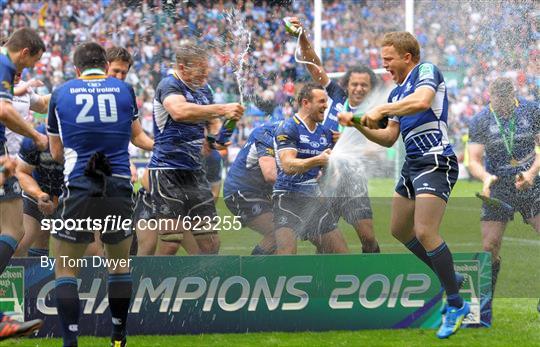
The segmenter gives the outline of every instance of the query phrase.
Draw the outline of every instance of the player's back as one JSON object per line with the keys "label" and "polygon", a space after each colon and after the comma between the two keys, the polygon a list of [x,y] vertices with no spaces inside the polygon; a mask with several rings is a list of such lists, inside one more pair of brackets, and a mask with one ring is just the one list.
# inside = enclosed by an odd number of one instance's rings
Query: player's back
{"label": "player's back", "polygon": [[101,152],[109,159],[113,175],[130,177],[128,145],[131,137],[131,125],[136,116],[136,103],[133,89],[121,80],[103,75],[88,75],[67,82],[54,91],[51,99],[48,130],[50,134],[57,134],[61,136],[64,148],[66,179],[71,179],[83,175],[86,164],[92,155],[97,152]]}
{"label": "player's back", "polygon": [[226,196],[238,191],[248,191],[270,195],[272,191],[272,185],[267,183],[264,178],[259,165],[259,157],[266,155],[274,156],[273,133],[278,123],[265,123],[252,131],[245,144],[238,154],[235,160],[228,171],[224,186],[224,195]]}

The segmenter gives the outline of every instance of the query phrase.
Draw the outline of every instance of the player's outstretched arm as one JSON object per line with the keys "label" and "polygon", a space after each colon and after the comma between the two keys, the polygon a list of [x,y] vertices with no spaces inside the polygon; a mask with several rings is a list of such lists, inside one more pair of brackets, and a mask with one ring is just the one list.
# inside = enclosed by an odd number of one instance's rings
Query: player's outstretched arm
{"label": "player's outstretched arm", "polygon": [[522,190],[528,189],[534,186],[535,179],[539,175],[540,171],[540,134],[538,134],[535,139],[535,159],[533,163],[529,169],[517,175],[515,185],[517,189]]}
{"label": "player's outstretched arm", "polygon": [[347,126],[353,126],[364,135],[367,139],[380,145],[386,147],[392,147],[399,137],[400,131],[399,123],[395,121],[389,120],[387,127],[384,129],[370,129],[360,124],[353,122],[353,113],[349,112],[338,113],[338,118],[341,125]]}
{"label": "player's outstretched arm", "polygon": [[132,122],[131,132],[132,130],[131,143],[141,149],[148,151],[152,151],[154,144],[154,140],[147,135],[143,130],[139,119],[137,119]]}
{"label": "player's outstretched arm", "polygon": [[163,102],[163,106],[175,121],[184,122],[197,123],[207,121],[216,118],[220,116],[224,116],[228,119],[235,120],[239,120],[242,116],[244,112],[244,107],[238,103],[200,105],[193,103],[187,102],[184,96],[176,94],[167,96]]}
{"label": "player's outstretched arm", "polygon": [[331,153],[331,149],[327,149],[320,154],[316,156],[309,158],[303,159],[297,158],[297,150],[293,149],[285,149],[278,152],[279,158],[284,172],[289,175],[300,174],[306,172],[315,167],[327,166],[329,158]]}
{"label": "player's outstretched arm", "polygon": [[268,156],[262,156],[264,157],[260,157],[258,161],[260,166],[263,177],[266,183],[273,184],[275,183],[277,176],[277,170],[275,158]]}
{"label": "player's outstretched arm", "polygon": [[63,164],[64,162],[64,148],[60,136],[56,135],[49,135],[49,143],[51,155],[54,160],[59,163]]}
{"label": "player's outstretched arm", "polygon": [[35,179],[32,177],[32,173],[35,168],[35,166],[27,163],[19,158],[18,161],[16,171],[16,176],[19,182],[22,189],[25,193],[29,195],[36,200],[39,200],[42,195],[45,194],[39,186]]}
{"label": "player's outstretched arm", "polygon": [[289,19],[291,24],[298,28],[302,27],[302,31],[299,42],[301,50],[302,60],[310,62],[318,66],[317,67],[310,64],[306,64],[306,67],[312,78],[314,82],[321,84],[322,86],[326,86],[330,80],[322,66],[322,63],[320,59],[317,55],[314,49],[307,36],[306,30],[302,25],[300,21],[297,17],[293,17]]}
{"label": "player's outstretched arm", "polygon": [[44,151],[47,147],[47,137],[34,129],[30,123],[26,122],[23,118],[19,116],[18,112],[15,110],[10,102],[2,101],[0,99],[0,121],[11,130],[16,133],[33,139],[39,149]]}

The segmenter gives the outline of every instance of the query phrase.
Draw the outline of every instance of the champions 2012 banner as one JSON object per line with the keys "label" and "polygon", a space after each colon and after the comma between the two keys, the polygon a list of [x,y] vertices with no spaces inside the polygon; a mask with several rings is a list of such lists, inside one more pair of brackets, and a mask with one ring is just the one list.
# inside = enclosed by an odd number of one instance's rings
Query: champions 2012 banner
{"label": "champions 2012 banner", "polygon": [[[431,270],[411,254],[377,254],[373,255],[336,255],[245,257],[236,256],[138,257],[131,259],[134,296],[130,311],[130,334],[194,334],[220,332],[352,330],[390,328],[436,328],[440,323],[440,311],[443,295],[439,280]],[[15,259],[0,278],[0,310],[16,312],[21,319],[41,318],[46,322],[38,336],[60,336],[60,327],[55,306],[52,258]],[[80,335],[106,336],[110,334],[110,314],[108,309],[106,265],[103,258],[84,258],[79,278],[79,290],[81,302]],[[467,277],[460,293],[471,302],[471,313],[464,322],[468,326],[481,327],[491,325],[491,262],[489,253],[454,253],[455,269]]]}

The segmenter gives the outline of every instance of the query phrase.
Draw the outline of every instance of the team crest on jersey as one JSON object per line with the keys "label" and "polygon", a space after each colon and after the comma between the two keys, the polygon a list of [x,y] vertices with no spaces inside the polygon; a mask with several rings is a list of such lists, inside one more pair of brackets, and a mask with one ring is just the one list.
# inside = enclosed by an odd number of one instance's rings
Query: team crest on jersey
{"label": "team crest on jersey", "polygon": [[252,214],[254,215],[258,215],[262,212],[262,208],[260,204],[256,204],[252,206]]}
{"label": "team crest on jersey", "polygon": [[409,80],[406,85],[405,92],[409,92],[411,89],[412,87],[412,85]]}
{"label": "team crest on jersey", "polygon": [[324,146],[328,145],[328,141],[327,141],[326,137],[321,137],[319,141],[322,146]]}

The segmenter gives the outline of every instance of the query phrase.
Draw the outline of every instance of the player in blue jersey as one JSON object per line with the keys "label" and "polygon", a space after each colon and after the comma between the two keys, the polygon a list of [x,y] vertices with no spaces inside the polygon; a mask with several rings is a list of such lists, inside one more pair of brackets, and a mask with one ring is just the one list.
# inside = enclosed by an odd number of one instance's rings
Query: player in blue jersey
{"label": "player in blue jersey", "polygon": [[[41,229],[41,220],[50,216],[55,212],[58,205],[58,199],[62,192],[63,180],[63,166],[55,161],[53,159],[49,150],[43,151],[39,151],[31,138],[24,138],[19,153],[19,161],[17,167],[17,177],[23,190],[23,222],[25,234],[19,245],[18,251],[25,255],[38,257],[49,255],[49,231]],[[36,128],[41,133],[46,135],[46,128],[43,123]]]}
{"label": "player in blue jersey", "polygon": [[[202,167],[201,152],[205,136],[204,131],[208,122],[216,122],[220,116],[233,120],[240,120],[245,108],[238,103],[222,104],[214,104],[212,94],[206,82],[209,68],[207,50],[190,42],[184,42],[177,49],[174,73],[162,79],[155,92],[154,105],[154,151],[149,165],[151,193],[157,218],[169,221],[170,230],[160,231],[167,233],[161,237],[164,247],[160,249],[160,254],[175,254],[179,247],[179,240],[185,248],[190,249],[188,253],[203,253],[208,254],[217,253],[219,249],[219,238],[214,228],[208,221],[215,219],[216,211],[211,189]],[[177,224],[176,219],[187,222]],[[189,230],[184,231],[184,224]]]}
{"label": "player in blue jersey", "polygon": [[[431,63],[420,63],[420,48],[417,40],[409,32],[394,32],[385,34],[382,44],[382,54],[383,66],[392,76],[397,85],[388,98],[389,103],[372,108],[363,116],[361,125],[353,125],[352,120],[352,113],[343,113],[338,116],[344,125],[354,126],[369,139],[384,146],[392,146],[401,134],[406,148],[406,158],[393,199],[391,227],[392,234],[437,274],[447,294],[447,309],[443,310],[446,314],[437,335],[440,338],[447,338],[458,330],[464,317],[470,312],[470,306],[460,297],[458,280],[461,281],[461,274],[456,278],[452,255],[448,247],[439,234],[439,229],[451,191],[458,177],[458,164],[447,134],[448,101],[444,79],[438,68]],[[386,129],[378,129],[378,122],[385,117],[392,117]]]}
{"label": "player in blue jersey", "polygon": [[[14,90],[15,76],[21,74],[24,68],[32,68],[46,49],[42,40],[34,30],[27,28],[22,28],[15,31],[0,50],[0,157],[7,156],[5,144],[5,126],[13,131],[20,134],[34,139],[39,149],[47,149],[47,137],[37,131],[18,114],[12,103]],[[4,175],[5,180],[0,188],[0,275],[4,270],[15,252],[18,243],[23,237],[20,218],[12,218],[21,212],[21,199],[13,199],[12,191],[14,186],[13,182],[14,178]],[[23,323],[12,320],[0,311],[0,340],[29,334],[41,327],[43,323],[40,319]]]}
{"label": "player in blue jersey", "polygon": [[132,286],[128,256],[131,243],[132,228],[124,223],[107,223],[112,215],[122,220],[131,218],[133,205],[130,175],[128,146],[137,109],[133,89],[123,81],[106,76],[107,63],[105,51],[98,43],[88,42],[77,47],[74,54],[74,62],[78,78],[67,82],[57,88],[51,96],[48,121],[48,130],[51,154],[56,161],[64,163],[64,174],[65,188],[59,203],[59,215],[62,220],[74,220],[83,230],[59,230],[52,234],[56,241],[54,253],[58,260],[55,267],[57,308],[63,332],[64,346],[77,346],[79,311],[79,300],[76,277],[79,270],[60,260],[62,256],[72,259],[80,259],[88,246],[94,239],[93,229],[99,228],[108,258],[118,261],[119,267],[109,268],[108,287],[108,297],[113,326],[111,339],[114,346],[126,346],[126,321],[131,298]]}
{"label": "player in blue jersey", "polygon": [[316,246],[319,253],[347,253],[348,249],[342,234],[337,228],[337,222],[338,218],[330,208],[328,199],[321,197],[318,180],[322,169],[327,165],[334,142],[336,134],[321,124],[327,105],[327,96],[322,86],[314,83],[308,83],[303,86],[298,95],[299,112],[285,121],[276,129],[275,136],[277,151],[278,174],[273,189],[273,208],[276,244],[276,254],[295,254],[297,250],[297,238],[310,241]]}
{"label": "player in blue jersey", "polygon": [[540,146],[540,110],[537,102],[530,102],[517,97],[511,78],[500,77],[491,83],[489,90],[491,103],[470,120],[469,129],[470,138],[468,148],[470,160],[469,168],[472,175],[483,182],[483,196],[496,198],[506,203],[509,207],[484,203],[482,207],[481,222],[483,250],[492,253],[492,288],[494,292],[501,262],[499,253],[503,237],[508,221],[513,220],[514,212],[520,212],[524,221],[540,234],[540,178],[538,174],[540,170],[540,154],[536,146]]}
{"label": "player in blue jersey", "polygon": [[275,253],[275,243],[272,204],[272,192],[277,173],[274,144],[274,131],[279,123],[266,123],[253,130],[228,171],[225,181],[223,191],[225,204],[234,215],[239,217],[242,224],[261,234],[263,238],[253,250],[251,255],[269,255]]}
{"label": "player in blue jersey", "polygon": [[[145,227],[145,223],[139,223],[139,220],[147,220],[151,218],[152,214],[152,208],[149,191],[148,181],[149,169],[145,169],[141,182],[141,187],[138,192],[133,214],[133,222],[136,232],[133,239],[133,247],[137,255],[153,255],[157,244],[157,230],[151,230]],[[125,80],[133,63],[133,59],[130,53],[123,47],[114,46],[107,49],[106,53],[109,66],[107,73],[108,77],[114,77],[123,81]],[[152,151],[154,142],[143,130],[139,119],[133,122],[131,143],[140,148],[147,151]]]}
{"label": "player in blue jersey", "polygon": [[[377,78],[373,71],[365,66],[354,66],[348,69],[343,77],[341,85],[331,80],[325,71],[320,60],[308,39],[305,27],[300,36],[300,44],[303,60],[314,63],[317,67],[309,64],[305,65],[314,82],[319,83],[325,87],[329,98],[329,106],[326,112],[323,125],[334,131],[339,131],[339,125],[337,117],[338,112],[354,112],[377,85]],[[338,187],[339,191],[334,194],[339,197],[333,201],[332,206],[335,210],[334,213],[344,218],[348,223],[354,227],[361,242],[363,253],[379,253],[380,249],[373,230],[372,210],[369,198],[367,194],[367,179],[362,179],[342,187]],[[290,22],[297,27],[301,27],[300,21],[296,18],[291,18]],[[343,175],[354,177],[355,172],[344,172]],[[340,170],[347,170],[346,166]]]}

